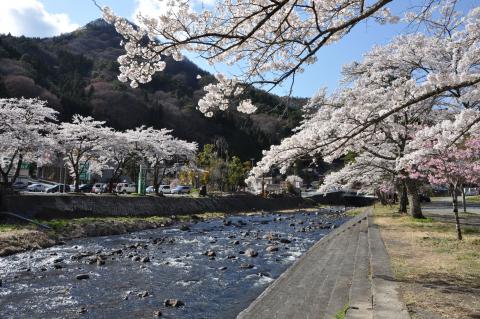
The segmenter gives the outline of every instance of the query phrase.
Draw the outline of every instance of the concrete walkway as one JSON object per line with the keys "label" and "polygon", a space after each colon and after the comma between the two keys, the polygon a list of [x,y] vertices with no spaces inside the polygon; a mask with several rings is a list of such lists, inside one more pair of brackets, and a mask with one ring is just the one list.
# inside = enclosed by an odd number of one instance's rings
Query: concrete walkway
{"label": "concrete walkway", "polygon": [[239,314],[237,319],[267,319],[271,318],[300,319],[311,319],[315,318],[330,319],[346,309],[347,313],[346,318],[359,318],[404,319],[409,318],[406,308],[399,296],[397,284],[393,278],[390,268],[390,261],[378,229],[371,222],[367,212],[352,219],[319,241],[261,294],[250,306]]}

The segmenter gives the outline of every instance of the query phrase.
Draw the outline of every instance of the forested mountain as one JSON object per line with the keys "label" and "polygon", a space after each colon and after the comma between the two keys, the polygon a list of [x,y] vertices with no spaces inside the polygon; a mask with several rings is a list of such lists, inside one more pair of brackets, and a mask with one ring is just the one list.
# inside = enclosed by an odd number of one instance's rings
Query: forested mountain
{"label": "forested mountain", "polygon": [[[286,99],[254,89],[250,90],[251,99],[259,108],[258,113],[250,116],[226,112],[207,119],[195,108],[199,99],[204,93],[202,87],[213,80],[212,76],[187,60],[179,62],[169,61],[165,71],[156,75],[152,82],[137,89],[133,89],[117,80],[118,66],[116,59],[123,52],[119,45],[121,38],[112,27],[101,20],[96,20],[71,33],[51,38],[31,38],[0,35],[0,97],[40,97],[49,101],[49,105],[60,112],[60,120],[67,121],[75,114],[91,115],[97,119],[107,121],[108,125],[121,130],[142,125],[174,129],[174,136],[203,144],[210,143],[217,137],[223,137],[228,141],[230,153],[241,155],[243,160],[260,156],[261,151],[290,133],[291,128],[297,125],[300,119],[299,106],[304,103],[304,99]],[[201,79],[197,80],[197,75],[202,75]],[[289,107],[285,107],[288,100]]]}

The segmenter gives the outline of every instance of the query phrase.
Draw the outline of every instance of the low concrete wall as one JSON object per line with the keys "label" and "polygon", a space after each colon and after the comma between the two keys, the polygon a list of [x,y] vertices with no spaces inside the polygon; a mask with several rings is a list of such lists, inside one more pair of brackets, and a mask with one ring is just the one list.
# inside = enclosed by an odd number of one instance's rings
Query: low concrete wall
{"label": "low concrete wall", "polygon": [[271,210],[288,209],[311,206],[311,202],[298,198],[287,198],[265,199],[260,197],[247,195],[207,198],[171,197],[154,197],[112,196],[52,195],[33,195],[24,194],[20,195],[7,195],[3,197],[2,209],[29,218],[47,219],[76,217],[97,216],[165,216],[219,211],[224,212],[233,212],[257,210]]}
{"label": "low concrete wall", "polygon": [[340,205],[350,207],[360,207],[373,205],[375,199],[371,197],[355,196],[350,195],[342,192],[332,192],[325,195],[315,195],[308,198],[314,201],[319,204],[330,205]]}

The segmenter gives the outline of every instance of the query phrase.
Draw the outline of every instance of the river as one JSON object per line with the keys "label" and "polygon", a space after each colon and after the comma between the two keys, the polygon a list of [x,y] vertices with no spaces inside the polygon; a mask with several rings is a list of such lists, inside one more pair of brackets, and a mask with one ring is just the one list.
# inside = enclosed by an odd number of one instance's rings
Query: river
{"label": "river", "polygon": [[[188,227],[179,225],[123,235],[88,238],[69,241],[64,245],[0,258],[0,318],[153,318],[159,310],[164,318],[233,318],[244,309],[276,278],[304,252],[334,227],[344,222],[346,217],[333,211],[321,210],[317,212],[300,212],[293,214],[265,214],[229,216],[226,220],[216,219],[187,223]],[[180,307],[166,307],[163,300],[170,298],[181,300],[185,304]],[[255,257],[247,256],[250,248],[259,254]],[[77,275],[88,275],[88,279],[78,280]]]}

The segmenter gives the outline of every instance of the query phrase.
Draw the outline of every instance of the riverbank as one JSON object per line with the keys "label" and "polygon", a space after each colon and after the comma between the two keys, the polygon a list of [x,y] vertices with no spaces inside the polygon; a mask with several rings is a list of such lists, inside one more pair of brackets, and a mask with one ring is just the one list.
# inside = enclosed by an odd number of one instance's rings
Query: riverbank
{"label": "riverbank", "polygon": [[[52,230],[40,230],[35,225],[25,224],[0,224],[0,256],[6,256],[25,251],[40,249],[63,244],[65,241],[77,238],[117,235],[150,229],[154,229],[178,224],[187,226],[187,224],[210,219],[215,219],[224,218],[230,214],[219,212],[208,212],[205,213],[165,217],[161,216],[137,217],[90,217],[67,219],[37,220],[36,221],[50,227]],[[275,211],[277,213],[308,212],[318,211],[318,208],[306,208],[299,210],[288,209]],[[247,215],[262,214],[265,212],[242,212],[237,215]]]}
{"label": "riverbank", "polygon": [[473,214],[466,214],[460,213],[461,221],[463,225],[464,237],[462,241],[456,240],[455,225],[453,221],[453,214],[439,216],[435,211],[429,212],[428,207],[424,213],[427,218],[418,220],[406,215],[395,213],[399,208],[377,205],[374,210],[375,216],[375,223],[379,225],[388,252],[390,256],[395,278],[399,281],[402,295],[412,318],[424,319],[437,318],[476,318],[480,313],[480,228],[477,223],[469,223],[469,218],[478,218]]}

